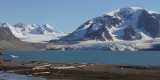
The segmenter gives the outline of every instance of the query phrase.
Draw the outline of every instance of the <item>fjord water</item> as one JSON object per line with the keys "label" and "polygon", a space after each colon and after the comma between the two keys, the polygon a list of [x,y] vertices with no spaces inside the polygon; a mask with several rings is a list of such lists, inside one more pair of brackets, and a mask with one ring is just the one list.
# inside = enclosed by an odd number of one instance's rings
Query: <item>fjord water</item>
{"label": "fjord water", "polygon": [[[70,62],[77,63],[95,63],[112,64],[122,64],[127,65],[125,64],[132,65],[160,65],[160,52],[158,51],[109,51],[91,50],[86,51],[80,50],[70,50],[64,51],[52,50],[49,50],[45,51],[3,51],[4,55],[4,56],[0,58],[11,60],[26,61],[46,61],[63,62],[67,62],[72,63]],[[15,56],[17,57],[12,57]]]}

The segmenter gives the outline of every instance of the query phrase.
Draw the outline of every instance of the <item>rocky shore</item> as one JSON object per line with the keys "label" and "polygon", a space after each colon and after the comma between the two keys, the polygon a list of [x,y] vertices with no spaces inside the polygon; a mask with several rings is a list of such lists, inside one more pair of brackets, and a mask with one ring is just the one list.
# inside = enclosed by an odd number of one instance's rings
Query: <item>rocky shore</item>
{"label": "rocky shore", "polygon": [[26,75],[30,75],[36,77],[41,76],[48,79],[61,79],[66,80],[70,79],[73,80],[156,80],[160,79],[160,66],[145,66],[127,65],[122,65],[104,64],[98,64],[80,63],[69,63],[53,62],[49,62],[31,61],[14,61],[4,60],[0,60],[0,71],[7,71],[14,70],[14,72],[13,73]]}
{"label": "rocky shore", "polygon": [[4,55],[3,54],[0,50],[0,56]]}

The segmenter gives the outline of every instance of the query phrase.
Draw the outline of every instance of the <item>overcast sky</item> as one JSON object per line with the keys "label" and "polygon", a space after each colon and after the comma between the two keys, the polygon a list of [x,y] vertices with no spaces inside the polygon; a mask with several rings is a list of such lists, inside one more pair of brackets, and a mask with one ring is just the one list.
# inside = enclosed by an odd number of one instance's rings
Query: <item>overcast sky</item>
{"label": "overcast sky", "polygon": [[129,7],[139,7],[149,9],[158,12],[160,12],[160,0],[0,0],[0,23],[7,23],[14,24],[18,23],[31,24],[40,24],[40,25],[48,23],[49,24],[56,30],[62,32],[72,32],[82,24],[88,20],[98,16],[100,16],[109,12],[120,8]]}

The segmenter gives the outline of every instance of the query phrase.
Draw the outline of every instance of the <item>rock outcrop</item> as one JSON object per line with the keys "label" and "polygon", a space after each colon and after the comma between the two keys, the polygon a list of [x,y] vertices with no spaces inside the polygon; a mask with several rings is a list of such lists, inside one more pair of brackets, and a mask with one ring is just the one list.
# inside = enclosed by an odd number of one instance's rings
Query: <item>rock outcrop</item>
{"label": "rock outcrop", "polygon": [[141,34],[136,31],[130,26],[128,28],[127,26],[124,30],[124,32],[123,39],[126,40],[138,40],[142,38]]}
{"label": "rock outcrop", "polygon": [[100,41],[113,40],[112,36],[109,34],[109,32],[106,27],[102,26],[103,27],[93,32],[88,32],[85,34],[86,35],[84,36],[90,40],[96,40]]}
{"label": "rock outcrop", "polygon": [[145,31],[150,33],[151,37],[155,37],[153,38],[157,37],[160,37],[160,17],[159,19],[160,15],[158,14],[151,14],[149,13],[145,10],[144,10],[139,18],[137,25],[139,25],[136,27],[144,29]]}
{"label": "rock outcrop", "polygon": [[0,28],[0,41],[5,40],[6,41],[10,41],[15,40],[16,41],[20,41],[20,39],[16,38],[8,28]]}
{"label": "rock outcrop", "polygon": [[0,49],[3,50],[30,50],[41,49],[45,49],[46,48],[46,44],[36,43],[32,43],[24,42],[14,36],[11,31],[7,28],[0,28]]}

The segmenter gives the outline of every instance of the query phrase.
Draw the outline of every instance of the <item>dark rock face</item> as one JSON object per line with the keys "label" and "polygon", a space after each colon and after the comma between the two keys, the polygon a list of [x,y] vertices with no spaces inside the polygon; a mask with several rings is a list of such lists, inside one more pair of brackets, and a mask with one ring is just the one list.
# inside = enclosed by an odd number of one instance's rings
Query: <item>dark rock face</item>
{"label": "dark rock face", "polygon": [[143,29],[147,32],[149,32],[152,37],[155,38],[155,37],[159,37],[160,36],[159,32],[160,34],[160,19],[158,14],[150,14],[148,13],[144,10],[139,18],[137,25],[138,28],[142,28]]}
{"label": "dark rock face", "polygon": [[20,41],[20,39],[16,38],[8,28],[0,28],[0,42],[2,40],[9,41],[13,40]]}
{"label": "dark rock face", "polygon": [[[46,44],[34,43],[30,43],[21,41],[18,37],[17,39],[8,28],[0,28],[0,49],[5,50],[31,50],[40,49],[44,49],[46,46]],[[1,56],[1,52],[0,54]]]}
{"label": "dark rock face", "polygon": [[[106,16],[95,18],[93,19],[93,23],[90,23],[91,20],[88,21],[83,24],[78,28],[75,30],[81,29],[85,27],[85,25],[87,25],[91,24],[88,29],[89,30],[93,28],[97,23],[101,24],[103,26],[107,26],[105,27],[111,28],[113,26],[119,25],[123,22],[119,19],[117,18],[112,17],[114,16],[104,15]],[[99,27],[100,27],[100,26],[99,25]]]}
{"label": "dark rock face", "polygon": [[92,20],[90,20],[86,22],[76,29],[76,30],[84,28],[84,26],[90,24],[89,22]]}
{"label": "dark rock face", "polygon": [[140,33],[136,32],[130,25],[128,28],[127,26],[124,30],[124,32],[123,39],[126,40],[138,40],[142,38]]}
{"label": "dark rock face", "polygon": [[[131,8],[124,8],[126,9],[122,8],[118,14],[119,15],[123,16],[126,20],[132,19],[132,16],[134,12]],[[126,13],[127,13],[127,14],[126,15]]]}
{"label": "dark rock face", "polygon": [[37,30],[37,32],[41,33],[39,34],[44,34],[44,29],[43,31],[42,27],[38,27]]}
{"label": "dark rock face", "polygon": [[111,28],[113,26],[119,25],[123,22],[119,19],[117,18],[112,17],[114,16],[105,15],[104,17],[108,19],[106,20],[101,20],[100,23],[104,26],[108,26],[106,27]]}
{"label": "dark rock face", "polygon": [[[64,37],[61,39],[60,40],[70,41],[71,40],[77,41],[92,40],[104,41],[109,40],[113,40],[112,36],[110,35],[108,29],[111,28],[113,27],[111,26],[116,26],[121,24],[122,22],[120,19],[116,18],[112,17],[114,16],[104,15],[106,16],[100,17],[93,19],[93,23],[90,23],[91,20],[88,21],[83,24],[72,33],[65,37]],[[79,38],[75,39],[74,38],[78,36],[74,35],[75,32],[79,30],[84,28],[86,25],[89,25],[88,29],[87,27],[85,34],[84,32],[84,36],[83,38]],[[94,30],[95,26],[99,28],[96,30],[95,29]]]}
{"label": "dark rock face", "polygon": [[106,27],[103,26],[103,27],[93,32],[87,33],[86,32],[85,37],[90,39],[91,40],[97,40],[102,41],[106,41],[106,39],[109,40],[113,40],[112,36],[109,34],[109,32]]}

